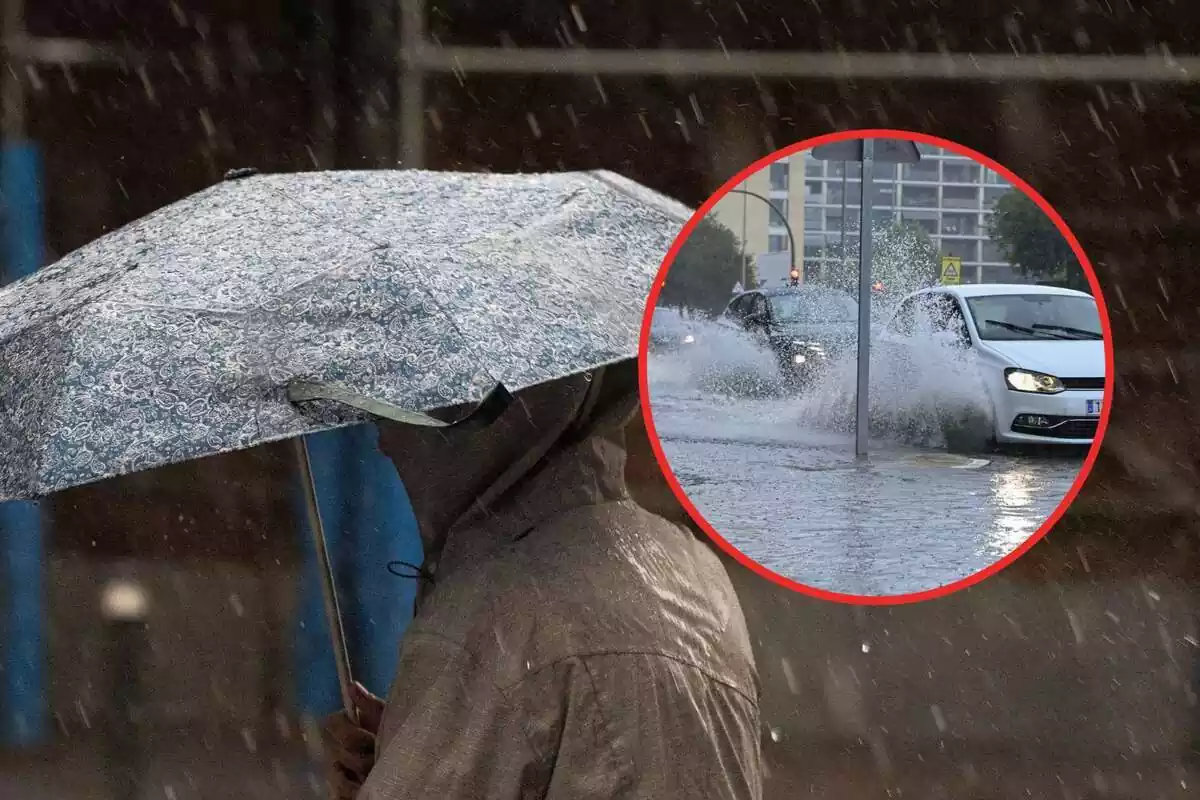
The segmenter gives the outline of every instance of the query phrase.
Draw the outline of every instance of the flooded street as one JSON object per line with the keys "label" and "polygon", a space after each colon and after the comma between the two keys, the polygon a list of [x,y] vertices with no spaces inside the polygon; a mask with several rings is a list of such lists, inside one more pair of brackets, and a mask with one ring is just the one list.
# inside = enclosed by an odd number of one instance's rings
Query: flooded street
{"label": "flooded street", "polygon": [[649,360],[654,424],[672,469],[697,509],[729,543],[771,570],[806,585],[851,594],[890,595],[939,587],[984,569],[1020,546],[1052,513],[1070,487],[1084,460],[1079,450],[1059,455],[982,454],[977,457],[951,455],[939,446],[918,446],[874,435],[867,463],[855,462],[853,435],[821,424],[798,398],[740,397],[681,381],[664,356]]}

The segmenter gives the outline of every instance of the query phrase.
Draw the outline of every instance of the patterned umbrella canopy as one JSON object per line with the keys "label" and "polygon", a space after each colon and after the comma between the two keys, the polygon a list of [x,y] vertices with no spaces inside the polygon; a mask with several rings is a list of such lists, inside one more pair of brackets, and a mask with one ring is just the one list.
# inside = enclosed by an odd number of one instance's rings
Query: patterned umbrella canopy
{"label": "patterned umbrella canopy", "polygon": [[94,241],[23,281],[0,290],[0,500],[30,498],[103,478],[351,424],[373,413],[420,422],[428,412],[481,403],[484,399],[635,356],[645,300],[659,263],[691,211],[629,180],[604,172],[533,175],[468,174],[419,171],[369,171],[236,176]]}

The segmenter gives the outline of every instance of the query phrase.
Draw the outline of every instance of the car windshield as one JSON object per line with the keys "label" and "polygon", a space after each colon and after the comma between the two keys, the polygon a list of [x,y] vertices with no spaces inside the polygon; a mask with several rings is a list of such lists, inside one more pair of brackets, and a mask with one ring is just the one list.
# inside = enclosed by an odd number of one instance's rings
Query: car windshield
{"label": "car windshield", "polygon": [[815,323],[829,322],[836,323],[851,322],[857,319],[858,309],[857,302],[848,295],[837,292],[825,291],[823,292],[799,292],[777,295],[770,298],[775,321],[786,323]]}
{"label": "car windshield", "polygon": [[1095,300],[1090,297],[1071,295],[1039,294],[1014,294],[968,297],[966,301],[982,340],[1094,340],[1102,338],[1100,318]]}
{"label": "car windshield", "polygon": [[676,335],[684,332],[688,326],[679,311],[673,308],[659,307],[654,310],[652,320],[652,335]]}

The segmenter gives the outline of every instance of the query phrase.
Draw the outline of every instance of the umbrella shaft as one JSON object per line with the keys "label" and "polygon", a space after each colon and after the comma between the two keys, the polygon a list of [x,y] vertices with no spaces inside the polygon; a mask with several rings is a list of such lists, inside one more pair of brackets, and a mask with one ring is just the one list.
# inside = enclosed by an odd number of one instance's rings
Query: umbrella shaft
{"label": "umbrella shaft", "polygon": [[319,506],[308,447],[305,438],[301,436],[293,439],[304,492],[309,525],[318,561],[324,604],[344,708],[352,720],[357,724],[358,716],[352,689],[353,681],[346,638],[335,585],[333,569],[329,553]]}

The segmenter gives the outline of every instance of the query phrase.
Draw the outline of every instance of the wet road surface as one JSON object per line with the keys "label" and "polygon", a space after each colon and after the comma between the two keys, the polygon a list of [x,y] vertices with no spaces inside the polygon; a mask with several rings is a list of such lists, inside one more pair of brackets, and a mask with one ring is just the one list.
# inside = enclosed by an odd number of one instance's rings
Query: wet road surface
{"label": "wet road surface", "polygon": [[697,509],[720,534],[741,551],[774,572],[804,584],[831,591],[879,596],[933,589],[971,575],[1003,558],[1032,536],[1062,501],[1083,464],[1082,454],[962,456],[874,437],[867,463],[855,462],[852,434],[825,429],[797,412],[796,400],[736,397],[657,380],[653,356],[650,365],[653,421],[671,468]]}

